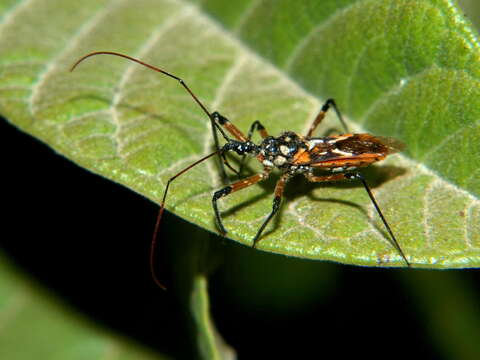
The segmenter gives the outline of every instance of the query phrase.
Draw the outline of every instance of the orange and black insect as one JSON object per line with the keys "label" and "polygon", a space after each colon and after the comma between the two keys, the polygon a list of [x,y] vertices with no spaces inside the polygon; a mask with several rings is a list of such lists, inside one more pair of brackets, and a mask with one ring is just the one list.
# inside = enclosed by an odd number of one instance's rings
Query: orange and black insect
{"label": "orange and black insect", "polygon": [[[170,184],[177,178],[195,166],[216,155],[222,159],[222,171],[225,175],[224,165],[239,174],[227,161],[225,154],[231,151],[241,156],[254,156],[263,166],[263,172],[232,183],[213,193],[212,204],[218,229],[224,236],[227,232],[222,221],[221,214],[216,204],[219,199],[266,179],[274,169],[279,169],[281,175],[275,186],[272,210],[265,219],[253,239],[252,246],[256,247],[266,226],[279,210],[284,189],[288,181],[295,175],[302,174],[311,182],[332,182],[346,180],[357,180],[361,182],[391,238],[393,244],[408,266],[410,265],[365,179],[358,169],[382,160],[403,148],[403,144],[393,138],[361,134],[353,134],[349,133],[345,122],[334,100],[329,98],[321,108],[305,136],[287,130],[278,137],[270,136],[265,128],[259,121],[255,121],[246,135],[224,116],[217,112],[210,113],[182,79],[157,67],[120,53],[105,51],[86,54],[72,66],[72,70],[81,62],[91,56],[103,54],[119,56],[133,61],[177,80],[185,89],[210,119],[215,142],[216,150],[191,164],[169,179],[164,192],[153,236],[150,261],[153,278],[158,285],[163,288],[156,276],[153,268],[154,252],[159,226],[163,213]],[[332,106],[347,134],[323,137],[312,137],[313,133]],[[259,145],[250,140],[255,131],[258,131],[263,140]],[[218,132],[227,142],[219,147]],[[323,175],[314,174],[317,169],[328,173]]]}

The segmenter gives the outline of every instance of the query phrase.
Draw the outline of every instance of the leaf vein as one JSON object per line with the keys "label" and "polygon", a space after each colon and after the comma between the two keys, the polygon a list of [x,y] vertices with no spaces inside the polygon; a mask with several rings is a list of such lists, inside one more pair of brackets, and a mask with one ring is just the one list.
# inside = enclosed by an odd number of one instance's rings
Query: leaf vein
{"label": "leaf vein", "polygon": [[[133,73],[139,69],[138,64],[131,62],[124,71],[118,83],[118,87],[113,97],[112,104],[110,109],[113,121],[118,126],[114,135],[117,141],[119,157],[125,159],[124,157],[128,157],[128,154],[123,154],[122,148],[126,145],[122,141],[122,139],[119,135],[122,128],[122,123],[119,118],[117,108],[121,101],[122,97],[122,93]],[[160,25],[143,44],[134,57],[142,58],[152,50],[155,45],[168,30],[178,25],[179,21],[179,17],[172,16]],[[186,16],[190,15],[191,9],[190,7],[180,14],[180,18]]]}
{"label": "leaf vein", "polygon": [[255,14],[255,10],[263,3],[263,0],[255,0],[250,3],[250,5],[245,10],[243,14],[238,20],[236,25],[234,25],[232,29],[233,33],[238,34],[251,16]]}
{"label": "leaf vein", "polygon": [[292,50],[290,54],[286,59],[284,65],[280,67],[283,68],[285,72],[290,73],[291,69],[293,66],[296,60],[301,54],[303,50],[307,47],[309,43],[312,38],[332,24],[337,18],[341,16],[352,8],[359,6],[359,3],[371,2],[373,0],[360,0],[337,10],[333,12],[322,22],[318,25],[311,28],[310,32],[300,39],[297,44]]}
{"label": "leaf vein", "polygon": [[[234,80],[238,73],[240,73],[242,67],[246,62],[247,58],[245,54],[241,56],[236,58],[236,60],[224,76],[221,83],[216,92],[213,100],[211,104],[211,108],[215,109],[219,107],[225,96],[230,85],[233,84]],[[211,126],[210,122],[206,122],[205,127],[206,129],[204,138],[203,149],[203,153],[206,154],[209,152],[210,146],[213,140],[211,132]],[[211,181],[211,185],[214,187],[221,183],[220,181],[218,172],[214,170],[214,166],[211,162],[207,162],[207,172],[209,173]]]}
{"label": "leaf vein", "polygon": [[458,138],[459,133],[463,132],[467,128],[480,126],[480,119],[479,119],[473,123],[463,124],[456,130],[445,137],[438,143],[432,147],[424,154],[423,158],[426,162],[429,157],[433,155],[441,149],[447,143],[451,140],[455,138]]}
{"label": "leaf vein", "polygon": [[126,0],[117,1],[113,0],[109,4],[99,11],[96,12],[94,16],[80,27],[78,32],[69,40],[67,45],[60,50],[46,65],[43,71],[39,73],[36,83],[32,87],[30,96],[28,101],[30,114],[33,115],[37,112],[37,102],[40,98],[42,88],[49,78],[54,75],[57,68],[57,66],[61,59],[74,50],[81,40],[95,28],[100,23],[102,19],[110,13],[112,9],[125,1]]}
{"label": "leaf vein", "polygon": [[0,26],[0,34],[2,34],[4,28],[11,24],[15,19],[18,14],[24,9],[28,9],[35,0],[23,0],[25,1],[20,1],[15,4],[15,5],[11,7],[9,11],[5,12],[1,19]]}

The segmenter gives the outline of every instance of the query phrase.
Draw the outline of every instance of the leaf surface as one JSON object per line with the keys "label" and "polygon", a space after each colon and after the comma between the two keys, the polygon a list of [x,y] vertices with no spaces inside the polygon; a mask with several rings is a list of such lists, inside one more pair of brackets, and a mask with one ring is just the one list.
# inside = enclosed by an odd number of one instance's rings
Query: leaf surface
{"label": "leaf surface", "polygon": [[[59,4],[43,0],[3,2],[0,26],[0,111],[3,116],[83,167],[114,180],[157,202],[169,177],[212,149],[210,123],[177,82],[128,61],[106,56],[89,59],[72,74],[67,71],[74,61],[89,51],[114,50],[134,56],[182,77],[209,109],[220,111],[246,132],[252,122],[259,118],[273,136],[287,129],[304,133],[326,97],[333,97],[350,120],[351,129],[399,138],[408,149],[365,172],[374,192],[406,255],[418,267],[474,267],[480,264],[480,187],[478,161],[480,153],[479,50],[477,36],[450,0],[352,1],[238,1],[232,8],[221,1],[204,1],[201,6],[182,1],[69,1]],[[355,184],[309,185],[300,178],[289,183],[281,212],[260,243],[260,249],[301,257],[330,260],[361,265],[403,265],[361,185]],[[216,161],[208,161],[173,182],[166,208],[209,230],[215,231],[211,201],[212,190],[221,187]],[[229,237],[248,245],[270,209],[275,177],[221,200]],[[340,127],[334,116],[328,117],[317,134]],[[251,173],[261,169],[253,160],[248,163]]]}

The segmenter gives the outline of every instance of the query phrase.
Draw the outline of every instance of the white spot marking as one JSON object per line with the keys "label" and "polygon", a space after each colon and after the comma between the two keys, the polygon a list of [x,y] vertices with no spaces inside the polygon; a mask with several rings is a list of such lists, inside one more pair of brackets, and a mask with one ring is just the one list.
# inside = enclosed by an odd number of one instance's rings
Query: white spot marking
{"label": "white spot marking", "polygon": [[338,141],[344,140],[349,138],[352,136],[350,135],[346,136],[340,136],[328,141],[329,144],[333,144],[337,142]]}
{"label": "white spot marking", "polygon": [[334,149],[332,152],[335,154],[339,154],[338,155],[350,157],[354,155],[351,153],[342,151],[338,149]]}
{"label": "white spot marking", "polygon": [[274,163],[276,166],[280,166],[284,165],[287,161],[287,159],[285,157],[281,156],[277,156],[274,161]]}
{"label": "white spot marking", "polygon": [[318,144],[323,144],[326,142],[322,139],[311,139],[311,140],[307,142],[309,151],[310,150],[312,149]]}
{"label": "white spot marking", "polygon": [[289,148],[287,146],[283,145],[281,145],[280,148],[281,153],[284,155],[288,155],[289,153]]}

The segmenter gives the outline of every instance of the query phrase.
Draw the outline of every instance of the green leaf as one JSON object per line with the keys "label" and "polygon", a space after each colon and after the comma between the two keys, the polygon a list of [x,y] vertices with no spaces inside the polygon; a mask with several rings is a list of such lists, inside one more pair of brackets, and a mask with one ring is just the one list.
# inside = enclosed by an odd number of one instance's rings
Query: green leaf
{"label": "green leaf", "polygon": [[[476,36],[453,3],[445,0],[352,1],[287,1],[235,2],[234,7],[222,1],[204,1],[201,8],[184,1],[65,1],[60,4],[44,0],[3,3],[0,27],[0,111],[3,116],[85,168],[125,185],[157,202],[169,177],[211,150],[210,123],[177,82],[128,61],[106,56],[89,59],[73,73],[67,72],[74,60],[93,50],[114,50],[135,56],[183,77],[208,108],[226,114],[243,132],[258,118],[274,136],[287,129],[304,133],[326,97],[334,97],[354,130],[395,137],[407,144],[405,153],[394,156],[365,172],[374,192],[406,255],[418,267],[471,267],[480,265],[480,187],[478,163],[480,153],[479,92],[479,44]],[[264,250],[295,256],[364,265],[403,265],[402,259],[390,243],[384,229],[360,184],[308,185],[300,179],[289,184],[281,213],[267,230],[259,246]],[[211,206],[211,192],[221,186],[216,165],[213,160],[196,167],[173,183],[166,208],[211,231],[216,231]],[[220,201],[229,237],[248,245],[271,207],[274,179],[238,192]],[[332,115],[320,128],[318,134],[339,125]],[[253,160],[248,164],[252,172],[261,168]]]}
{"label": "green leaf", "polygon": [[42,290],[38,289],[13,270],[3,253],[0,253],[0,346],[2,357],[12,359],[106,359],[167,359],[168,357],[153,353],[125,339],[90,324],[80,314],[75,314],[64,305],[53,299]]}

